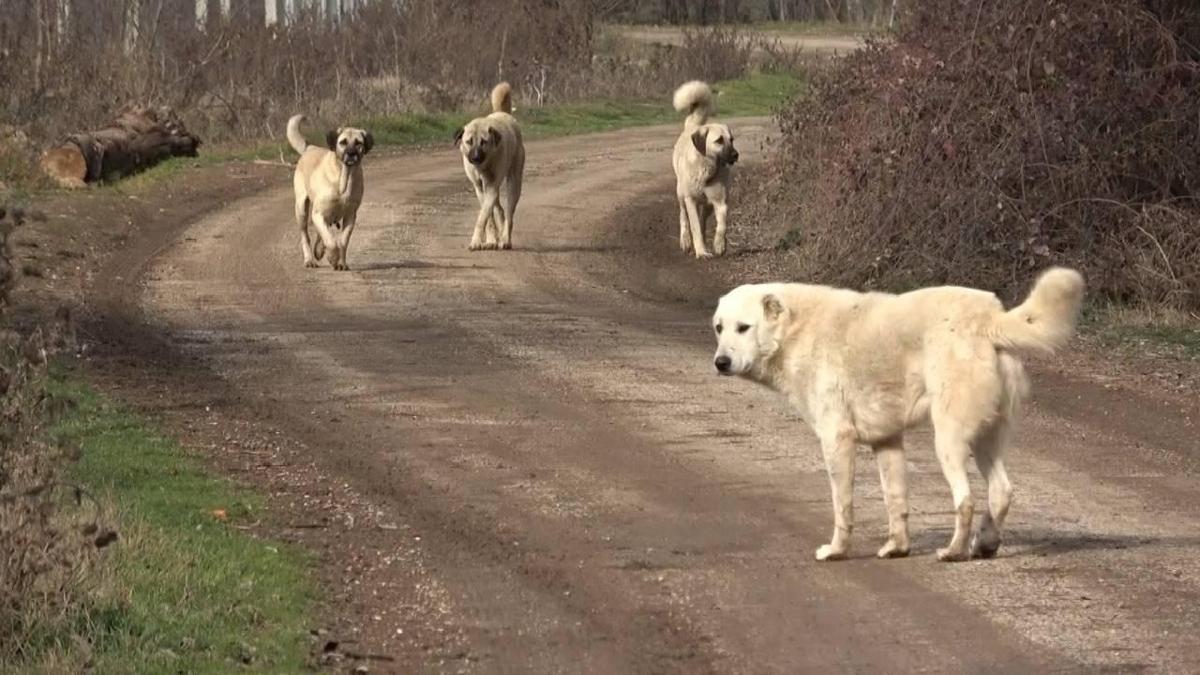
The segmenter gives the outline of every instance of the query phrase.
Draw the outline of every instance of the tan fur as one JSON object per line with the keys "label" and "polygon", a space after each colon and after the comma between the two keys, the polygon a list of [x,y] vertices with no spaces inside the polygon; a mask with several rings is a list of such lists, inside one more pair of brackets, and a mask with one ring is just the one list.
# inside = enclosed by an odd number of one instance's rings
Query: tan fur
{"label": "tan fur", "polygon": [[[291,146],[301,155],[294,174],[295,214],[301,237],[300,241],[305,267],[316,267],[325,250],[329,250],[329,262],[336,270],[348,270],[347,250],[364,192],[364,183],[361,161],[374,144],[371,134],[361,129],[345,127],[327,133],[327,147],[309,145],[299,130],[304,115],[295,115],[288,122],[286,136]],[[314,244],[309,238],[308,225],[311,219],[319,238]]]}
{"label": "tan fur", "polygon": [[679,247],[685,252],[693,251],[697,259],[711,257],[704,242],[704,226],[710,214],[715,215],[716,225],[713,240],[713,251],[717,256],[726,253],[726,233],[728,221],[728,194],[731,181],[730,167],[739,159],[732,134],[726,125],[709,122],[715,103],[714,93],[707,84],[699,81],[691,81],[679,87],[674,94],[673,103],[677,111],[687,114],[682,132],[675,143],[672,160],[677,182],[680,230]]}
{"label": "tan fur", "polygon": [[[889,538],[877,556],[894,557],[908,555],[908,513],[903,438],[905,430],[927,419],[933,422],[937,455],[953,494],[956,524],[950,544],[936,553],[941,561],[994,556],[1000,545],[1000,531],[1011,500],[1011,488],[1003,462],[1003,451],[1029,386],[1018,352],[1055,350],[1072,336],[1084,293],[1083,277],[1071,269],[1053,268],[1040,275],[1026,302],[1007,312],[992,293],[960,287],[933,287],[899,295],[866,293],[803,284],[764,284],[740,286],[721,298],[712,322],[719,342],[714,362],[720,373],[753,379],[786,395],[819,437],[829,473],[836,522],[832,542],[817,549],[817,560],[839,559],[847,555],[852,524],[852,498],[855,448],[861,444],[873,447],[878,462],[889,519]],[[966,466],[971,454],[988,484],[988,507],[978,534],[970,540],[973,506]]]}
{"label": "tan fur", "polygon": [[463,157],[464,170],[475,191],[480,207],[469,246],[469,250],[494,249],[512,249],[511,240],[515,211],[521,195],[525,157],[525,150],[519,124],[512,114],[511,86],[506,82],[501,82],[494,87],[491,94],[493,113],[474,119],[457,132],[455,141]]}

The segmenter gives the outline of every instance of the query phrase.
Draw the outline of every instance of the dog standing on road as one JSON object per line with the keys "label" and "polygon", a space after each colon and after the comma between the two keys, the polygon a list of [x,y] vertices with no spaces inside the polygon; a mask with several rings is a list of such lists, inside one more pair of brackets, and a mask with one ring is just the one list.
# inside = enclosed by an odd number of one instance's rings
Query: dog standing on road
{"label": "dog standing on road", "polygon": [[[1003,461],[1003,452],[1029,385],[1018,353],[1032,351],[1051,352],[1065,344],[1074,332],[1084,292],[1083,278],[1073,270],[1053,267],[1038,278],[1025,302],[1007,312],[992,293],[947,285],[900,294],[865,293],[804,284],[761,284],[740,286],[722,297],[712,320],[718,343],[714,364],[719,374],[743,376],[787,395],[819,438],[830,479],[835,526],[831,543],[816,549],[817,560],[834,560],[846,557],[853,523],[852,502],[855,452],[859,443],[872,447],[878,464],[888,516],[889,538],[876,555],[881,558],[906,556],[909,552],[906,462],[903,447],[904,430],[924,420],[933,421],[936,453],[952,492],[957,522],[949,545],[937,551],[939,561],[994,557],[1001,543],[1001,529],[1013,494]],[[972,455],[988,487],[987,509],[976,537],[970,538],[974,507],[966,468]]]}
{"label": "dog standing on road", "polygon": [[680,235],[679,244],[683,252],[693,251],[697,259],[712,257],[705,247],[704,226],[710,214],[715,214],[716,226],[713,241],[713,251],[717,256],[726,253],[726,232],[728,221],[728,195],[731,181],[730,168],[739,159],[732,134],[726,125],[708,122],[709,118],[714,112],[714,93],[707,83],[692,80],[679,87],[674,94],[673,103],[676,110],[687,114],[682,132],[675,143],[673,154],[673,164],[677,182],[677,196],[679,204]]}
{"label": "dog standing on road", "polygon": [[[328,249],[330,264],[337,270],[347,270],[347,249],[364,192],[364,184],[361,160],[373,147],[373,139],[370,133],[361,129],[346,127],[328,131],[326,137],[326,147],[310,146],[300,131],[300,125],[305,119],[303,115],[295,115],[288,121],[286,135],[289,143],[300,155],[294,175],[295,215],[301,234],[300,242],[306,267],[315,267]],[[310,218],[317,231],[318,239],[315,243],[310,241],[308,226]]]}
{"label": "dog standing on road", "polygon": [[521,130],[512,113],[511,86],[506,82],[501,82],[494,87],[491,93],[492,114],[472,120],[456,132],[455,142],[463,156],[464,170],[475,191],[480,207],[468,250],[495,249],[512,249],[511,238],[515,211],[521,195],[525,154]]}

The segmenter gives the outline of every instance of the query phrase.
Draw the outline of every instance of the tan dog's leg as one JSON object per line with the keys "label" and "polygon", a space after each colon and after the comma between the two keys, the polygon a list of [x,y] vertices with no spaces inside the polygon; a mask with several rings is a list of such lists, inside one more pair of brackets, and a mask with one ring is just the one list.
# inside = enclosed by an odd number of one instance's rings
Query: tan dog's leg
{"label": "tan dog's leg", "polygon": [[349,212],[343,218],[342,228],[338,235],[338,243],[340,254],[340,258],[334,266],[334,269],[344,271],[349,269],[347,259],[349,242],[356,222],[356,212]]}
{"label": "tan dog's leg", "polygon": [[503,208],[499,199],[497,198],[496,203],[485,226],[485,248],[490,249],[496,249],[498,245],[499,236],[504,218]]}
{"label": "tan dog's leg", "polygon": [[816,559],[819,561],[843,559],[848,551],[853,524],[853,488],[856,442],[852,432],[839,431],[830,438],[821,440],[823,454],[829,476],[834,510],[834,530],[831,543],[817,548]]}
{"label": "tan dog's leg", "polygon": [[713,242],[713,250],[716,255],[720,256],[725,254],[726,250],[726,238],[727,216],[728,207],[726,202],[723,199],[713,204],[713,208],[715,215],[716,224]]}
{"label": "tan dog's leg", "polygon": [[877,553],[878,558],[892,558],[908,556],[909,551],[908,526],[909,511],[907,500],[907,469],[904,454],[902,437],[897,437],[873,446],[888,516],[889,539]]}
{"label": "tan dog's leg", "polygon": [[697,259],[712,258],[711,254],[707,251],[703,237],[703,221],[700,217],[700,209],[695,199],[685,196],[683,199],[689,220],[694,254]]}
{"label": "tan dog's leg", "polygon": [[340,259],[340,249],[336,238],[331,231],[323,215],[314,211],[311,215],[312,222],[329,257],[329,262],[336,267],[337,264]]}
{"label": "tan dog's leg", "polygon": [[494,186],[485,186],[481,193],[481,206],[474,229],[471,241],[468,250],[494,249],[496,245],[493,241],[490,245],[484,243],[484,230],[488,223],[493,217],[493,210],[498,199],[498,194]]}
{"label": "tan dog's leg", "polygon": [[312,250],[312,243],[310,239],[308,228],[309,214],[309,204],[307,198],[300,198],[296,200],[295,209],[295,217],[300,230],[300,242],[305,267],[314,268],[318,266],[318,262],[314,258]]}
{"label": "tan dog's leg", "polygon": [[688,253],[692,251],[692,242],[687,211],[683,197],[679,197],[679,213],[680,227],[679,244],[681,252]]}
{"label": "tan dog's leg", "polygon": [[504,185],[504,219],[500,235],[499,246],[501,250],[510,250],[512,246],[512,233],[516,209],[520,198],[522,185],[522,176],[510,176]]}
{"label": "tan dog's leg", "polygon": [[969,551],[968,546],[973,515],[973,504],[966,464],[971,452],[967,439],[969,437],[957,420],[942,416],[940,420],[935,413],[934,420],[936,452],[945,477],[951,488],[955,512],[955,527],[953,536],[948,546],[937,551],[937,559],[948,562],[969,560]]}
{"label": "tan dog's leg", "polygon": [[977,466],[988,485],[988,512],[984,514],[979,530],[971,546],[972,557],[990,558],[995,556],[1001,544],[1001,530],[1011,503],[1012,487],[1007,475],[1002,456],[1008,440],[1009,424],[1005,421],[1001,421],[980,437],[975,444],[975,454]]}

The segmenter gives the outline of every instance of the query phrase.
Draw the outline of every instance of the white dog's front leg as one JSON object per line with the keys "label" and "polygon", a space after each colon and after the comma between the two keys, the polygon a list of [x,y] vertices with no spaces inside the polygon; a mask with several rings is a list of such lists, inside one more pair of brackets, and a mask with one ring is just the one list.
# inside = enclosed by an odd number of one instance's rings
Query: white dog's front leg
{"label": "white dog's front leg", "polygon": [[692,243],[688,216],[684,200],[681,196],[679,199],[679,219],[680,223],[679,244],[680,250],[685,253],[691,252],[692,248]]}
{"label": "white dog's front leg", "polygon": [[703,236],[703,221],[695,199],[691,197],[684,197],[684,204],[691,224],[690,226],[693,250],[696,258],[700,259],[712,257],[706,248]]}
{"label": "white dog's front leg", "polygon": [[822,439],[822,449],[829,476],[834,510],[834,530],[831,542],[818,548],[816,552],[816,559],[820,561],[844,559],[848,551],[850,538],[853,525],[853,488],[856,441],[852,432],[841,431],[827,439]]}
{"label": "white dog's front leg", "polygon": [[493,211],[498,199],[498,192],[490,187],[482,191],[481,207],[477,218],[469,249],[473,251],[487,248],[494,249],[496,245],[494,238],[489,244],[484,244],[484,233],[489,221],[493,218]]}

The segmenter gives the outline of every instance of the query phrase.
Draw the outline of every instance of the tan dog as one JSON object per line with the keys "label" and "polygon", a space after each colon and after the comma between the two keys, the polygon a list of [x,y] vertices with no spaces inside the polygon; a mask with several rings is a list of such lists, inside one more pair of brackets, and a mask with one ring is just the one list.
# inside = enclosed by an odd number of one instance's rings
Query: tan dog
{"label": "tan dog", "polygon": [[511,87],[506,81],[496,85],[491,92],[492,113],[487,116],[474,119],[456,132],[455,142],[463,156],[464,170],[475,191],[480,207],[469,247],[471,251],[483,249],[512,249],[511,238],[515,211],[521,195],[525,154],[521,130],[512,114]]}
{"label": "tan dog", "polygon": [[[301,155],[294,174],[295,215],[301,234],[300,242],[306,267],[316,267],[325,250],[329,250],[329,262],[336,270],[348,270],[347,250],[364,192],[364,184],[361,160],[373,147],[373,139],[370,133],[361,129],[346,127],[326,132],[326,147],[310,146],[299,131],[304,115],[295,115],[287,123],[287,138],[292,147]],[[310,241],[308,226],[310,218],[320,238],[314,243]]]}
{"label": "tan dog", "polygon": [[[818,561],[845,558],[853,522],[852,501],[855,451],[858,444],[870,445],[876,456],[888,514],[889,538],[877,554],[880,558],[905,556],[909,552],[906,466],[902,443],[905,430],[925,419],[932,419],[937,456],[952,492],[957,519],[950,545],[937,551],[938,560],[956,561],[996,555],[1012,491],[1003,462],[1003,451],[1029,386],[1018,353],[1026,351],[1052,352],[1072,336],[1085,289],[1081,275],[1071,269],[1053,268],[1040,275],[1026,302],[1006,312],[993,293],[958,287],[929,288],[898,295],[857,292],[803,284],[762,284],[737,287],[721,299],[712,321],[719,342],[714,361],[719,374],[743,376],[785,394],[819,437],[830,479],[835,527],[831,543],[816,550]],[[972,454],[988,486],[988,507],[976,538],[969,542],[974,509],[966,466]]]}
{"label": "tan dog", "polygon": [[679,244],[683,252],[693,251],[698,259],[712,257],[705,247],[704,226],[710,214],[715,214],[716,226],[713,241],[713,250],[718,256],[726,253],[726,232],[728,221],[728,196],[731,179],[730,168],[739,159],[733,137],[727,125],[707,122],[714,111],[714,92],[705,82],[691,81],[679,87],[674,94],[673,101],[676,111],[687,113],[683,130],[675,143],[672,160],[677,181],[677,196],[679,204],[680,235]]}

